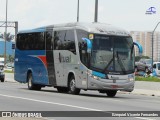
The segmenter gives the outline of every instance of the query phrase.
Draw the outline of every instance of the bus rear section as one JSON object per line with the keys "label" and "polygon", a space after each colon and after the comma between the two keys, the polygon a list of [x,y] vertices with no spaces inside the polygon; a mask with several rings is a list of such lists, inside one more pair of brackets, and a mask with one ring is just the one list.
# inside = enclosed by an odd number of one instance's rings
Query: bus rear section
{"label": "bus rear section", "polygon": [[53,58],[53,53],[51,41],[52,39],[52,31],[47,31],[44,29],[35,29],[37,30],[23,31],[18,33],[17,37],[15,53],[15,71],[14,76],[16,81],[23,83],[28,83],[28,87],[29,89],[33,89],[40,90],[42,86],[43,87],[46,86],[50,86],[54,84],[54,79],[53,81],[54,75],[54,66],[53,61],[54,63],[52,56]]}

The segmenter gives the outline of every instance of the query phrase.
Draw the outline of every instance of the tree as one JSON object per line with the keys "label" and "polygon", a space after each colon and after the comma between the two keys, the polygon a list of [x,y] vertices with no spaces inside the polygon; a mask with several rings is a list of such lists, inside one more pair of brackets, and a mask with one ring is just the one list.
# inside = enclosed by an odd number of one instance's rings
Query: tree
{"label": "tree", "polygon": [[[6,39],[9,43],[12,39],[13,40],[14,37],[15,36],[10,33],[7,33],[7,39]],[[0,34],[0,38],[5,39],[5,31],[4,34]]]}
{"label": "tree", "polygon": [[150,59],[150,57],[146,56],[135,56],[135,61],[138,61],[143,58],[144,59]]}

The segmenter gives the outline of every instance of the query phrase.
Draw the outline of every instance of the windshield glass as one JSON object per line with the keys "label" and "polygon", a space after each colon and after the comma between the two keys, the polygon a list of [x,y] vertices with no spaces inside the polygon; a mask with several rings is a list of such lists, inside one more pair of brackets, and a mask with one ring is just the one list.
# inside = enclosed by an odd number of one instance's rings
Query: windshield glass
{"label": "windshield glass", "polygon": [[109,73],[122,74],[135,71],[134,70],[134,52],[133,41],[131,37],[117,36],[96,35],[95,35],[93,40],[92,43],[93,45],[91,57],[91,68],[96,69],[102,72]]}

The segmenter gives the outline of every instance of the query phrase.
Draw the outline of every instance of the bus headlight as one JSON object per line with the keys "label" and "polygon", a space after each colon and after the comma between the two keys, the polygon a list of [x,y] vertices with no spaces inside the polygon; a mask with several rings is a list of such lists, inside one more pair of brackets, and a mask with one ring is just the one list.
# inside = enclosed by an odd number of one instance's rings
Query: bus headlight
{"label": "bus headlight", "polygon": [[92,76],[93,78],[98,80],[100,78],[96,76]]}

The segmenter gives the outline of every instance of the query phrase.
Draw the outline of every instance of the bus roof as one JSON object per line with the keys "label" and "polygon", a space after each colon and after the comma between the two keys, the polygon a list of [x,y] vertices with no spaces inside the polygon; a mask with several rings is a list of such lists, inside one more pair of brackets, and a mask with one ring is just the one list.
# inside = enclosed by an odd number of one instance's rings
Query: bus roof
{"label": "bus roof", "polygon": [[18,32],[21,33],[26,33],[39,32],[43,32],[47,30],[45,29],[55,29],[53,28],[61,30],[69,28],[72,28],[81,29],[91,33],[105,34],[110,35],[125,36],[130,36],[129,32],[126,31],[126,30],[116,27],[113,26],[109,24],[101,23],[94,23],[96,22],[90,23],[75,22],[73,23],[59,24],[51,25],[47,26],[34,29],[22,31]]}

